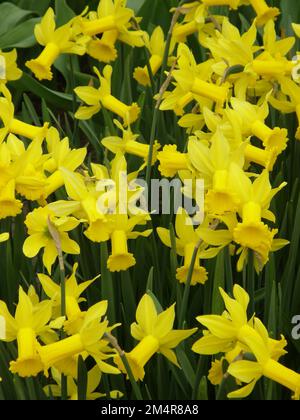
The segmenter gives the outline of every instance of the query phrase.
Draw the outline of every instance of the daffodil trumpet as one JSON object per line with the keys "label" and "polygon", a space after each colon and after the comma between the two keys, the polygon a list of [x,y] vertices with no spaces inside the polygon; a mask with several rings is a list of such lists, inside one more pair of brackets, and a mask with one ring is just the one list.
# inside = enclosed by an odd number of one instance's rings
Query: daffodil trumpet
{"label": "daffodil trumpet", "polygon": [[248,144],[245,149],[245,159],[249,162],[257,163],[266,169],[271,172],[273,169],[277,159],[278,154],[275,149],[265,150],[267,149],[262,149],[258,147]]}
{"label": "daffodil trumpet", "polygon": [[44,365],[46,370],[64,359],[74,356],[81,353],[85,351],[85,347],[80,334],[76,334],[58,342],[39,347],[39,354]]}
{"label": "daffodil trumpet", "polygon": [[[149,361],[159,350],[159,341],[153,336],[149,335],[149,336],[144,337],[130,353],[126,353],[126,357],[129,363],[131,369],[134,376],[135,380],[143,380],[145,373],[144,367]],[[126,369],[120,357],[114,359],[117,364],[122,373],[127,373]]]}
{"label": "daffodil trumpet", "polygon": [[198,78],[195,78],[194,82],[191,88],[191,92],[194,94],[204,98],[209,99],[217,103],[219,107],[223,107],[224,104],[228,98],[229,92],[229,86],[225,85],[221,86],[214,85],[213,83],[209,83],[202,80]]}
{"label": "daffodil trumpet", "polygon": [[115,45],[118,39],[119,33],[117,30],[112,30],[104,33],[100,39],[97,38],[90,41],[87,47],[87,53],[92,57],[100,61],[105,63],[109,63],[116,60],[118,54]]}
{"label": "daffodil trumpet", "polygon": [[35,331],[31,328],[22,328],[17,332],[18,355],[17,360],[10,363],[10,372],[19,374],[19,376],[24,377],[36,376],[38,373],[42,372],[44,367],[38,352],[39,345],[37,341]]}
{"label": "daffodil trumpet", "polygon": [[[177,269],[177,273],[176,276],[177,280],[181,283],[186,283],[188,279],[188,276],[191,265],[193,259],[194,253],[198,244],[194,243],[191,243],[184,246],[184,266]],[[191,282],[191,286],[195,286],[197,284],[205,284],[208,279],[208,274],[205,268],[200,266],[200,258],[197,252],[197,256],[192,275]]]}
{"label": "daffodil trumpet", "polygon": [[[141,85],[146,86],[150,86],[151,84],[151,80],[148,68],[146,65],[144,68],[139,67],[135,69],[134,76],[134,77]],[[156,55],[152,55],[149,60],[149,64],[151,69],[152,75],[155,76],[159,70],[162,64],[163,60],[162,56]]]}
{"label": "daffodil trumpet", "polygon": [[272,129],[262,122],[258,120],[252,124],[252,133],[262,141],[264,145],[267,149],[275,149],[279,154],[286,149],[287,145],[288,137],[288,133],[287,129],[283,129],[278,127]]}
{"label": "daffodil trumpet", "polygon": [[39,57],[33,60],[27,62],[26,65],[36,75],[39,80],[52,80],[53,76],[51,69],[52,66],[55,62],[59,56],[61,52],[59,46],[54,43],[50,42],[50,43],[46,45]]}
{"label": "daffodil trumpet", "polygon": [[125,104],[113,96],[111,95],[105,95],[101,100],[103,107],[107,109],[121,117],[127,125],[132,124],[138,119],[140,113],[140,109],[138,105],[134,103],[130,106]]}
{"label": "daffodil trumpet", "polygon": [[269,60],[265,60],[255,59],[252,64],[252,70],[260,76],[266,77],[264,76],[277,78],[283,75],[290,75],[295,65],[295,63],[291,61],[283,61]]}
{"label": "daffodil trumpet", "polygon": [[262,26],[266,24],[270,19],[274,20],[280,13],[279,9],[274,7],[269,7],[266,2],[265,0],[249,0],[256,13],[257,17],[257,25]]}
{"label": "daffodil trumpet", "polygon": [[9,128],[9,132],[13,134],[21,136],[32,140],[38,138],[43,139],[46,137],[49,125],[49,123],[45,123],[43,127],[39,127],[26,123],[23,122],[14,118],[11,122]]}
{"label": "daffodil trumpet", "polygon": [[125,271],[136,264],[136,261],[133,254],[129,253],[128,250],[127,237],[125,232],[120,230],[112,232],[111,239],[112,249],[112,253],[109,258],[107,264],[108,267],[111,272],[120,271]]}

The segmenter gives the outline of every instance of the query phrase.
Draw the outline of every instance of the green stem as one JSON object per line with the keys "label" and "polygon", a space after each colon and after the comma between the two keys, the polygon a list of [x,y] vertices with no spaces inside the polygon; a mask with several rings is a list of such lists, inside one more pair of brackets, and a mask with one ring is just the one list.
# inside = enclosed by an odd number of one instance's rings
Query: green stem
{"label": "green stem", "polygon": [[[166,43],[162,65],[160,82],[161,90],[155,108],[153,116],[151,131],[150,140],[150,145],[147,165],[146,180],[148,188],[150,184],[152,163],[155,139],[156,135],[159,116],[161,99],[163,94],[162,87],[163,87],[164,75],[167,68],[168,60],[170,49],[173,31],[175,25],[179,17],[180,13],[178,8],[173,16],[172,22],[169,29]],[[179,7],[186,2],[184,1],[180,1]]]}
{"label": "green stem", "polygon": [[[60,249],[59,252],[59,260],[60,276],[61,298],[61,315],[62,317],[66,317],[66,287],[65,270],[63,256],[63,255]],[[68,399],[67,378],[63,373],[61,376],[61,394],[62,400],[66,400]],[[61,338],[65,338],[65,334],[62,330],[61,334]]]}
{"label": "green stem", "polygon": [[125,353],[121,348],[119,345],[118,340],[111,334],[106,332],[105,336],[108,341],[117,352],[121,359],[123,363],[132,386],[136,399],[142,401],[143,399],[139,386],[135,379]]}
{"label": "green stem", "polygon": [[254,252],[251,250],[249,250],[248,264],[247,269],[247,282],[246,280],[247,285],[246,289],[248,292],[250,297],[249,310],[249,316],[252,317],[255,312],[255,281],[254,260]]}
{"label": "green stem", "polygon": [[201,239],[195,248],[192,258],[191,265],[190,264],[186,285],[185,283],[185,288],[182,303],[181,312],[180,310],[179,324],[180,328],[184,328],[185,317],[187,310],[188,303],[190,292],[192,278],[197,256],[202,241]]}
{"label": "green stem", "polygon": [[134,378],[130,365],[126,357],[125,353],[121,354],[123,355],[120,355],[122,361],[124,365],[130,381],[135,395],[137,399],[138,400],[142,401],[143,399],[143,397],[140,390],[138,385]]}

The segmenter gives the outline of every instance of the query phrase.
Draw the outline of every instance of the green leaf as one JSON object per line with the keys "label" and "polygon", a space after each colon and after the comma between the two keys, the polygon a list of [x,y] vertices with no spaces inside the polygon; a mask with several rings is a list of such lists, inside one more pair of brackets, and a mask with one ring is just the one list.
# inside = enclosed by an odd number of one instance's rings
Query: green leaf
{"label": "green leaf", "polygon": [[18,81],[13,84],[17,89],[21,89],[32,93],[39,97],[44,99],[47,103],[52,105],[58,108],[71,111],[73,107],[72,105],[73,101],[72,95],[68,95],[60,92],[54,91],[50,89],[43,85],[26,73],[23,73],[23,77]]}
{"label": "green leaf", "polygon": [[[7,35],[7,33],[11,33],[14,28],[32,14],[32,11],[24,10],[11,3],[5,2],[0,5],[1,26],[0,27],[0,36]],[[2,43],[2,37],[1,39],[1,45]]]}
{"label": "green leaf", "polygon": [[[0,49],[13,48],[26,48],[34,46],[36,44],[36,40],[34,34],[34,28],[36,24],[40,22],[40,18],[33,18],[18,25],[1,36],[0,41]],[[1,14],[1,9],[0,12]]]}
{"label": "green leaf", "polygon": [[57,27],[64,25],[76,15],[73,10],[69,7],[65,0],[55,0],[55,7],[56,17]]}

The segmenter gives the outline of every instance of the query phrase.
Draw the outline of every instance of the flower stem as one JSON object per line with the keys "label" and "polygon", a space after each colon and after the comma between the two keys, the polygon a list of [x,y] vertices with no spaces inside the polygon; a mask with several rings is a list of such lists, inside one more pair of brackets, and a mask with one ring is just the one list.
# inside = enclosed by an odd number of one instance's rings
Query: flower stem
{"label": "flower stem", "polygon": [[136,399],[142,401],[143,399],[140,389],[135,379],[133,374],[129,363],[126,357],[125,353],[120,347],[118,341],[112,334],[106,332],[105,336],[106,338],[119,355],[123,363],[132,386]]}

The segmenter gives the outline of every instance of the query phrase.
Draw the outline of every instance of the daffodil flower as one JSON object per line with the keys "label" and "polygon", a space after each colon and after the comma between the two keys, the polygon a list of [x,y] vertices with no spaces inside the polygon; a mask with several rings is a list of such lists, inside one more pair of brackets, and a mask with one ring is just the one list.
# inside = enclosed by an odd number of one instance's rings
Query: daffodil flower
{"label": "daffodil flower", "polygon": [[92,36],[104,33],[108,31],[117,30],[122,30],[122,28],[127,26],[132,18],[134,17],[134,13],[132,9],[126,8],[126,1],[120,0],[100,0],[98,7],[97,14],[97,18],[89,20],[87,19],[82,19],[81,28],[82,31],[85,35]]}
{"label": "daffodil flower", "polygon": [[200,3],[200,6],[198,2],[194,2],[189,4],[189,3],[184,5],[184,11],[185,16],[183,22],[179,24],[176,24],[173,30],[172,37],[173,41],[180,43],[186,43],[187,37],[198,32],[199,33],[205,28],[206,24],[206,19],[208,16],[208,11],[206,5]]}
{"label": "daffodil flower", "polygon": [[[290,389],[295,393],[294,398],[299,399],[300,374],[296,373],[277,362],[282,356],[286,354],[285,348],[287,343],[283,336],[278,340],[274,340],[270,338],[268,332],[260,320],[254,317],[248,322],[247,309],[250,301],[249,296],[244,289],[237,285],[233,288],[234,300],[220,288],[220,292],[224,301],[226,309],[222,316],[213,315],[197,317],[198,321],[208,329],[205,333],[203,337],[194,344],[193,349],[196,353],[208,355],[212,354],[233,352],[230,357],[230,365],[228,369],[228,373],[240,381],[246,383],[245,386],[229,394],[228,398],[243,398],[249,396],[252,392],[258,380],[263,376],[273,380]],[[257,361],[242,360],[247,352],[253,354]],[[236,358],[232,358],[233,354],[237,354],[237,350],[240,350],[240,357]]]}
{"label": "daffodil flower", "polygon": [[[113,153],[117,154],[121,152],[121,153],[126,154],[126,153],[142,158],[147,163],[150,149],[149,145],[138,142],[139,135],[134,135],[130,128],[125,129],[116,119],[114,122],[117,127],[123,132],[123,138],[117,137],[107,137],[102,140],[103,146]],[[154,151],[152,161],[154,165],[157,159],[157,154],[160,147],[160,144],[156,141],[154,145]]]}
{"label": "daffodil flower", "polygon": [[3,316],[6,322],[6,336],[4,341],[9,342],[17,340],[18,348],[18,356],[17,360],[10,363],[10,369],[12,373],[16,373],[22,377],[26,377],[35,376],[43,370],[44,366],[39,355],[38,350],[40,346],[37,339],[45,330],[47,325],[51,318],[51,301],[44,301],[34,306],[29,297],[21,287],[19,290],[19,299],[14,317],[10,314],[5,303],[0,300],[0,315]]}
{"label": "daffodil flower", "polygon": [[[88,18],[82,18],[81,27],[82,32],[93,36],[87,46],[87,54],[101,62],[108,63],[115,61],[118,55],[116,44],[118,40],[133,47],[142,47],[146,44],[144,40],[145,34],[142,30],[132,30],[132,20],[134,17],[134,12],[130,9],[126,8],[126,4],[118,0],[117,1],[107,0],[100,0],[97,12],[90,12]],[[100,34],[102,38],[98,38]]]}
{"label": "daffodil flower", "polygon": [[[174,330],[173,327],[175,319],[175,305],[162,312],[158,313],[153,300],[147,293],[141,300],[136,311],[136,322],[131,325],[131,335],[140,342],[132,351],[126,354],[126,356],[136,380],[143,380],[145,375],[144,367],[156,353],[160,353],[168,359],[172,363],[179,366],[174,350],[181,342],[189,337],[197,331],[197,328],[186,330]],[[115,356],[114,361],[122,372],[127,373],[120,356]]]}
{"label": "daffodil flower", "polygon": [[[238,285],[235,285],[233,291],[234,299],[229,296],[224,290],[220,288],[220,293],[225,304],[226,310],[221,316],[217,315],[206,315],[198,317],[197,320],[207,328],[202,338],[195,343],[192,349],[197,353],[207,355],[211,355],[221,353],[227,353],[233,350],[238,343],[246,351],[250,349],[247,343],[247,337],[253,337],[265,333],[265,330],[262,331],[261,324],[255,319],[248,320],[247,311],[250,300],[248,293]],[[276,352],[276,356],[279,357],[285,353],[281,347],[280,353]],[[274,343],[267,334],[267,339],[270,344]],[[276,342],[281,345],[282,342]]]}
{"label": "daffodil flower", "polygon": [[244,147],[240,147],[238,150],[232,151],[227,140],[223,134],[218,130],[215,135],[211,138],[211,146],[208,147],[195,137],[191,137],[188,144],[188,151],[189,159],[192,165],[196,170],[200,177],[203,177],[208,191],[205,198],[205,204],[208,214],[214,216],[222,215],[228,212],[236,212],[238,209],[239,199],[235,191],[234,185],[230,183],[229,171],[232,163],[237,164],[241,169],[244,165]]}
{"label": "daffodil flower", "polygon": [[[79,303],[85,301],[85,299],[80,297],[81,295],[96,279],[82,283],[79,285],[76,280],[76,272],[78,268],[78,264],[74,264],[73,271],[70,277],[66,279],[65,289],[66,297],[66,313],[67,319],[63,326],[68,335],[76,334],[81,328],[86,312],[80,309]],[[61,287],[48,276],[43,274],[37,274],[45,293],[51,300],[53,305],[53,317],[56,318],[60,315],[61,299]]]}
{"label": "daffodil flower", "polygon": [[266,2],[265,0],[249,0],[250,3],[257,15],[257,23],[260,27],[261,26],[265,25],[269,20],[274,20],[280,13],[279,9],[274,7],[269,7]]}
{"label": "daffodil flower", "polygon": [[107,301],[102,301],[89,308],[85,315],[82,325],[78,333],[63,339],[58,342],[39,347],[39,353],[46,371],[47,370],[52,367],[56,367],[65,363],[69,363],[69,359],[83,353],[87,353],[94,358],[98,366],[102,372],[114,374],[120,374],[119,370],[104,361],[112,357],[116,354],[110,350],[104,338],[105,333],[111,331],[111,327],[108,326],[108,321],[104,320],[101,321],[107,310]]}
{"label": "daffodil flower", "polygon": [[192,93],[188,92],[189,93],[185,93],[185,91],[178,86],[176,86],[176,88],[171,92],[166,91],[163,96],[163,99],[159,109],[162,111],[172,110],[174,111],[176,115],[180,116],[184,115],[185,111],[185,109],[190,103],[194,101],[194,97]]}
{"label": "daffodil flower", "polygon": [[10,133],[24,137],[32,140],[36,138],[44,139],[46,135],[48,129],[49,123],[45,123],[43,127],[37,127],[14,118],[15,110],[10,92],[8,90],[4,85],[0,85],[0,91],[4,96],[0,98],[0,119],[2,120],[4,127],[0,129],[0,145],[6,136]]}
{"label": "daffodil flower", "polygon": [[300,87],[293,81],[286,78],[281,78],[280,83],[281,90],[284,95],[286,95],[285,99],[282,98],[278,99],[274,96],[270,96],[269,100],[273,107],[284,113],[290,113],[295,112],[298,120],[298,127],[295,136],[297,140],[300,140],[300,101],[299,97],[300,91]]}
{"label": "daffodil flower", "polygon": [[208,81],[208,74],[199,74],[199,69],[191,52],[184,44],[180,44],[178,50],[178,70],[174,70],[172,74],[178,84],[185,93],[192,93],[197,101],[198,96],[199,97],[216,103],[217,109],[222,109],[225,103],[229,99],[230,85],[226,82],[219,85]]}
{"label": "daffodil flower", "polygon": [[29,236],[25,241],[23,247],[24,255],[29,258],[32,258],[36,256],[43,247],[44,249],[43,262],[49,274],[51,274],[51,269],[58,256],[58,251],[54,240],[51,235],[49,228],[49,221],[51,222],[58,233],[61,247],[64,253],[76,255],[80,253],[80,249],[77,243],[73,240],[69,238],[68,233],[79,225],[80,221],[72,217],[59,218],[47,207],[41,207],[28,214],[25,221],[25,225],[27,226]]}
{"label": "daffodil flower", "polygon": [[[149,65],[150,65],[153,76],[155,76],[159,70],[163,62],[163,54],[165,50],[165,41],[164,34],[162,29],[159,25],[153,32],[151,37],[147,40],[146,45],[151,55],[149,61]],[[149,72],[147,66],[143,67],[145,68],[137,67],[134,72],[134,79],[138,81],[141,85],[146,86],[150,86],[151,82]],[[170,49],[170,54],[172,51],[172,46]]]}
{"label": "daffodil flower", "polygon": [[168,145],[163,148],[163,150],[157,154],[157,159],[160,161],[159,170],[163,176],[171,178],[175,176],[179,171],[189,169],[189,165],[188,154],[179,152],[176,145]]}
{"label": "daffodil flower", "polygon": [[14,217],[21,213],[23,205],[21,201],[16,199],[15,194],[15,180],[10,180],[5,187],[1,188],[0,189],[0,220],[9,217]]}
{"label": "daffodil flower", "polygon": [[[215,257],[220,252],[222,248],[212,248],[208,249],[208,245],[205,243],[200,244],[201,240],[198,229],[194,229],[191,218],[188,215],[185,210],[180,209],[176,217],[176,233],[178,237],[176,240],[176,250],[177,254],[184,257],[184,265],[177,269],[176,279],[181,283],[187,283],[188,275],[193,257],[196,248],[199,248],[194,269],[192,274],[191,285],[194,286],[198,284],[205,284],[208,279],[208,274],[205,268],[200,265],[200,259],[210,259]],[[158,228],[157,232],[162,242],[171,249],[172,247],[172,243],[171,234],[169,230],[162,228]]]}
{"label": "daffodil flower", "polygon": [[250,135],[255,136],[261,140],[263,144],[268,150],[273,149],[279,154],[286,149],[288,138],[288,130],[277,127],[271,129],[264,122],[269,113],[268,103],[265,101],[262,106],[253,105],[249,103],[232,97],[231,103],[234,110],[239,115],[243,122],[243,129],[245,136]]}
{"label": "daffodil flower", "polygon": [[54,12],[52,8],[49,8],[39,24],[36,25],[34,33],[37,40],[40,45],[44,46],[44,49],[38,58],[26,62],[26,65],[35,75],[39,80],[52,80],[53,76],[51,69],[52,66],[60,55],[64,53],[82,55],[84,55],[86,51],[86,45],[90,38],[82,35],[79,31],[76,31],[73,18],[66,24],[57,29],[56,25]]}
{"label": "daffodil flower", "polygon": [[6,83],[10,81],[14,81],[19,80],[22,76],[22,71],[18,68],[17,63],[17,53],[16,49],[11,50],[13,51],[7,52],[3,52],[0,48],[0,83]]}
{"label": "daffodil flower", "polygon": [[75,89],[75,92],[82,101],[89,106],[81,106],[75,115],[76,119],[85,120],[91,118],[100,111],[102,107],[107,109],[120,116],[123,119],[125,126],[135,122],[138,118],[140,113],[140,109],[137,104],[134,103],[130,106],[126,105],[120,101],[111,94],[111,88],[112,66],[106,66],[103,71],[103,77],[95,67],[94,70],[98,77],[100,82],[100,87],[97,89],[89,86],[85,87],[79,87]]}
{"label": "daffodil flower", "polygon": [[116,272],[125,271],[137,264],[133,254],[128,251],[128,239],[135,239],[139,237],[148,237],[152,234],[152,229],[149,229],[142,232],[134,231],[134,228],[139,224],[145,224],[148,219],[149,221],[149,215],[145,214],[140,215],[129,218],[127,214],[115,214],[110,217],[108,221],[110,232],[110,236],[112,251],[108,259],[107,264],[108,269],[112,272]]}
{"label": "daffodil flower", "polygon": [[232,174],[236,184],[236,191],[240,199],[240,214],[243,222],[238,224],[234,231],[234,238],[237,243],[244,247],[250,248],[263,256],[263,259],[265,259],[271,248],[274,235],[274,232],[269,230],[268,226],[262,222],[262,218],[274,221],[275,217],[269,210],[270,204],[274,196],[287,185],[283,182],[278,188],[272,189],[269,179],[269,175],[266,170],[252,183],[250,179],[246,176],[242,170],[235,165]]}
{"label": "daffodil flower", "polygon": [[49,157],[42,168],[51,175],[47,178],[47,185],[45,189],[44,199],[48,198],[53,193],[64,185],[64,178],[62,172],[64,170],[75,171],[83,163],[87,153],[87,148],[71,149],[70,147],[68,138],[60,139],[58,131],[54,128],[50,128],[46,137],[46,141],[49,154]]}

